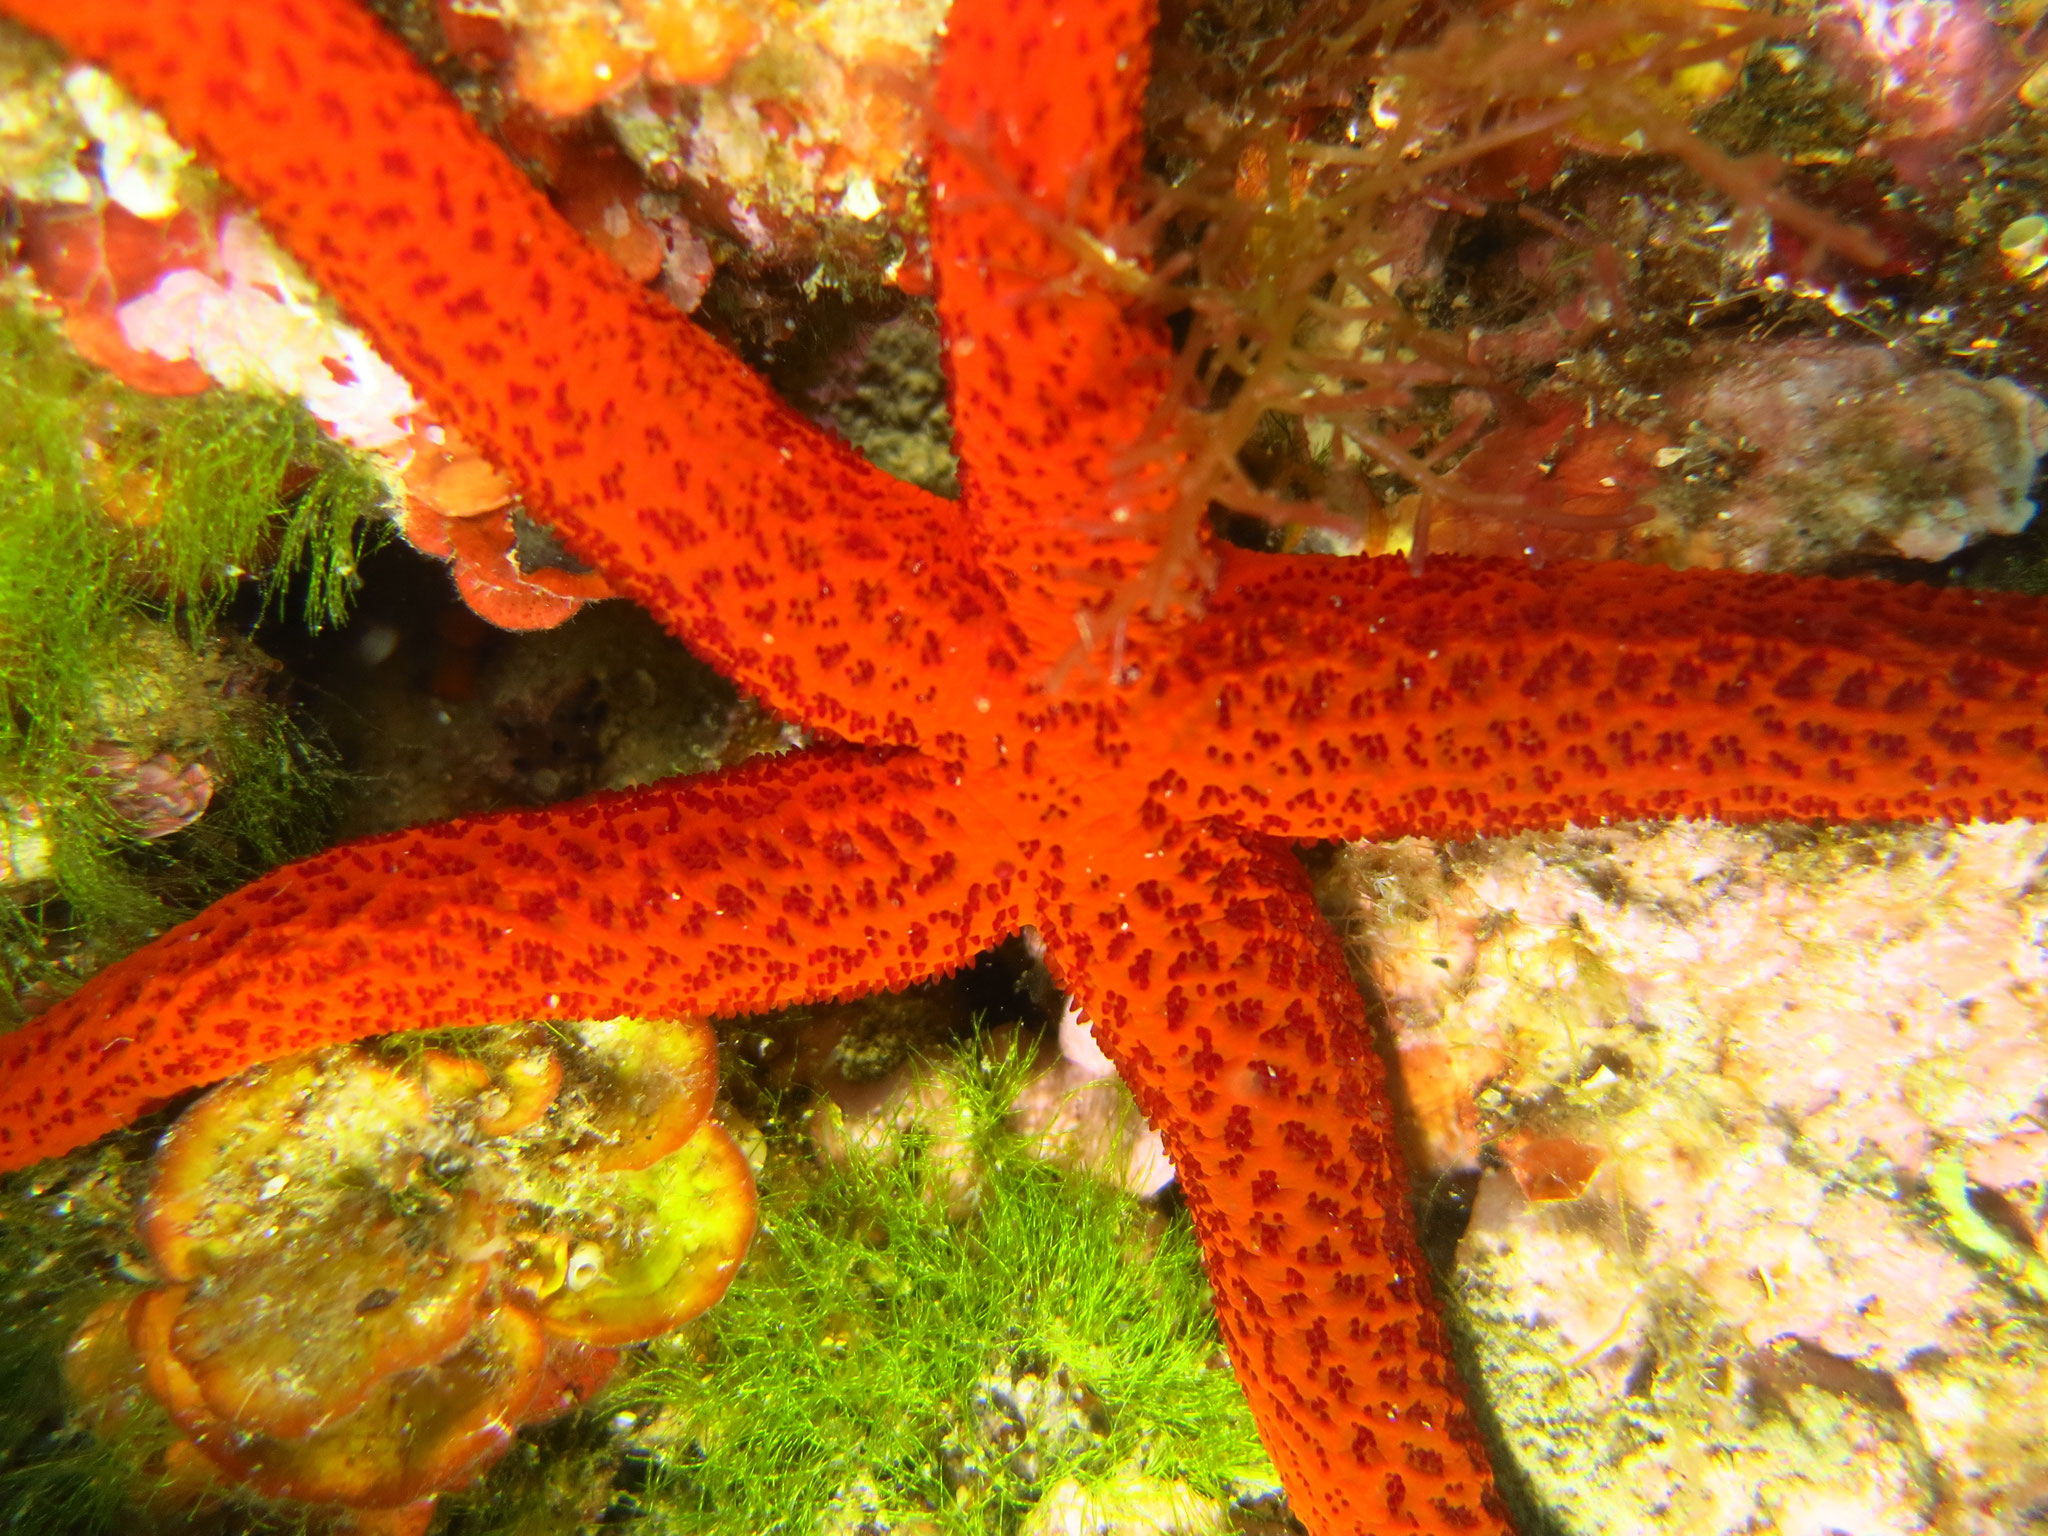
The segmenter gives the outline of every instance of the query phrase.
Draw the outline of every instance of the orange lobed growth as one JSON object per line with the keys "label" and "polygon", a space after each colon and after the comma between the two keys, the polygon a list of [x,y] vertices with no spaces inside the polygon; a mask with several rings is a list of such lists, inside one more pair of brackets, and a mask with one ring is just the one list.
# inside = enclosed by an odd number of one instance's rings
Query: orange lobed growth
{"label": "orange lobed growth", "polygon": [[616,1365],[618,1346],[664,1333],[711,1307],[729,1284],[754,1230],[754,1187],[746,1160],[710,1112],[715,1086],[715,1040],[703,1023],[658,1027],[627,1019],[483,1031],[450,1049],[325,1049],[262,1065],[213,1090],[184,1114],[159,1147],[138,1226],[163,1285],[106,1301],[80,1328],[67,1355],[67,1380],[89,1423],[104,1433],[131,1419],[144,1393],[165,1411],[181,1436],[164,1454],[178,1492],[201,1499],[227,1488],[422,1525],[436,1495],[463,1486],[507,1450],[518,1427],[556,1415],[599,1390]]}
{"label": "orange lobed growth", "polygon": [[404,500],[400,528],[408,544],[426,554],[451,561],[457,593],[472,613],[501,629],[521,631],[551,628],[574,616],[589,601],[612,595],[602,576],[538,564],[530,571],[515,561],[514,489],[476,449],[451,430],[431,427],[416,429],[406,442],[408,457],[402,473]]}
{"label": "orange lobed growth", "polygon": [[475,14],[467,15],[443,0],[441,16],[458,18],[453,31],[470,48],[489,55],[504,50],[513,60],[512,88],[519,99],[554,117],[573,117],[626,90],[644,74],[659,84],[692,85],[716,83],[757,46],[763,32],[749,6],[717,0],[622,0],[616,15],[588,5],[558,4],[531,8],[515,33],[508,28],[503,42],[482,32]]}

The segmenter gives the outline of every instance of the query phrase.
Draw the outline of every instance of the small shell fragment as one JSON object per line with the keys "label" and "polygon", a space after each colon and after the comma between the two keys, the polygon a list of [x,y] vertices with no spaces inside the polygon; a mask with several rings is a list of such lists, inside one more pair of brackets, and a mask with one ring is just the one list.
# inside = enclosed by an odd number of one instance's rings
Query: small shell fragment
{"label": "small shell fragment", "polygon": [[2008,274],[2016,280],[2032,276],[2048,262],[2048,220],[2037,214],[2029,214],[2008,224],[1999,237],[1998,248]]}

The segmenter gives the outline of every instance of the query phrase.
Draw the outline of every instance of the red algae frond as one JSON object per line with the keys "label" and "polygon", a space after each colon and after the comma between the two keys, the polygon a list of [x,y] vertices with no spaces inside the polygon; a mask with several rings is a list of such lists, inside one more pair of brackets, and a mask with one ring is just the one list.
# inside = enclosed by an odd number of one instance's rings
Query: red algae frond
{"label": "red algae frond", "polygon": [[[1094,246],[1097,275],[1172,319],[1179,333],[1170,382],[1148,431],[1123,460],[1118,502],[1167,508],[1147,532],[1160,550],[1147,572],[1110,603],[1118,621],[1142,609],[1157,617],[1215,579],[1203,538],[1217,508],[1299,527],[1332,526],[1376,552],[1427,549],[1433,514],[1575,535],[1629,527],[1662,440],[1601,423],[1578,397],[1531,387],[1563,354],[1631,318],[1631,258],[1596,232],[1571,227],[1533,202],[1572,164],[1654,154],[1679,163],[1751,223],[1776,220],[1817,250],[1869,264],[1884,254],[1873,238],[1782,191],[1769,158],[1735,159],[1694,131],[1693,118],[1731,90],[1754,47],[1787,34],[1783,22],[1739,7],[1656,0],[1614,8],[1536,0],[1512,5],[1362,4],[1317,0],[1275,27],[1222,6],[1196,11],[1155,80],[1151,102],[1155,181],[1143,219]],[[1482,335],[1442,292],[1443,254],[1459,218],[1481,219],[1503,206],[1556,241],[1556,307],[1500,337]],[[1113,254],[1155,250],[1151,276]]]}

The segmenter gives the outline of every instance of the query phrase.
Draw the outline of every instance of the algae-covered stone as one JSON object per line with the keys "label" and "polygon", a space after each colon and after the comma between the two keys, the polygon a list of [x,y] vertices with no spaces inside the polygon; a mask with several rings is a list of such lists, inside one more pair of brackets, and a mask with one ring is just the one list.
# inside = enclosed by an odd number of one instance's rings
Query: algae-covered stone
{"label": "algae-covered stone", "polygon": [[[1932,1531],[1960,1489],[1980,1532],[2001,1531],[2047,1472],[2038,1272],[2048,1155],[2041,1117],[2048,1062],[2042,872],[2048,865],[2048,829],[2023,824],[1825,832],[1698,822],[1540,834],[1441,848],[1414,842],[1351,849],[1343,875],[1358,917],[1358,952],[1380,991],[1417,1128],[1424,1187],[1469,1189],[1472,1205],[1445,1289],[1521,1482],[1557,1531],[1613,1536],[1650,1531]],[[1543,1179],[1558,1141],[1597,1153],[1563,1189]]]}

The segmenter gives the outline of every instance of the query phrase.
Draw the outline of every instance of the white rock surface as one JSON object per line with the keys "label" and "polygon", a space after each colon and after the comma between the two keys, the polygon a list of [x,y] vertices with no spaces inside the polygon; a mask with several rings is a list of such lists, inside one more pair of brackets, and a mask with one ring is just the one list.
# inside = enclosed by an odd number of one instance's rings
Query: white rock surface
{"label": "white rock surface", "polygon": [[1338,878],[1357,906],[1362,956],[1382,993],[1430,1181],[1477,1180],[1449,1294],[1472,1327],[1489,1393],[1532,1486],[1568,1532],[2006,1534],[2032,1530],[2048,1471],[2048,931],[2048,829],[2022,824],[1864,832],[1679,824],[1538,835],[1448,848],[1416,842],[1353,848]]}

